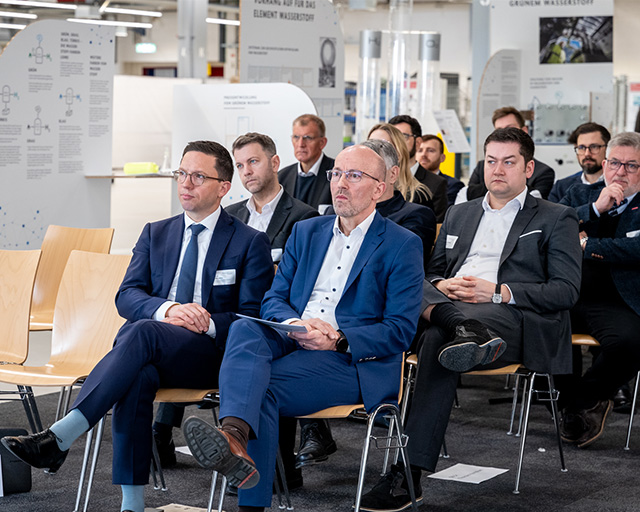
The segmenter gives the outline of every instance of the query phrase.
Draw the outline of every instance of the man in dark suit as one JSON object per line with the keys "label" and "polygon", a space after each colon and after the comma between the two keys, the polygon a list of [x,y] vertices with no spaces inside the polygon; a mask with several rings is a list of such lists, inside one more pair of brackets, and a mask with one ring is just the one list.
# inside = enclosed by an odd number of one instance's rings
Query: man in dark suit
{"label": "man in dark suit", "polygon": [[557,203],[563,198],[574,184],[581,184],[590,185],[601,181],[603,173],[602,163],[605,157],[606,147],[612,137],[609,132],[604,126],[589,122],[578,126],[570,136],[568,142],[573,145],[577,156],[578,162],[582,169],[581,171],[565,178],[556,181],[548,197],[550,201]]}
{"label": "man in dark suit", "polygon": [[[567,373],[571,371],[571,333],[568,311],[577,299],[580,282],[580,248],[576,238],[578,234],[577,216],[571,209],[535,198],[527,191],[526,180],[533,172],[534,143],[524,131],[513,128],[495,130],[485,141],[485,178],[489,192],[486,198],[457,205],[449,209],[435,245],[424,286],[422,317],[431,323],[419,342],[417,378],[405,432],[409,437],[408,448],[416,494],[421,495],[420,478],[422,470],[435,471],[460,373],[481,365],[485,367],[521,362],[531,369],[542,372]],[[403,510],[409,506],[408,485],[399,466],[394,466],[362,500],[362,509],[372,511]]]}
{"label": "man in dark suit", "polygon": [[322,214],[331,203],[331,194],[329,184],[326,178],[326,171],[333,168],[334,160],[324,155],[323,150],[327,143],[327,139],[325,135],[325,125],[320,117],[310,114],[298,116],[293,122],[292,139],[294,154],[298,162],[282,169],[279,173],[279,181],[287,193],[316,209]]}
{"label": "man in dark suit", "polygon": [[447,181],[442,177],[430,172],[421,165],[416,159],[416,152],[421,143],[422,132],[420,123],[413,117],[406,115],[399,115],[393,117],[389,120],[389,124],[393,125],[402,133],[408,148],[410,156],[410,160],[409,165],[412,173],[416,179],[428,187],[432,195],[433,210],[438,223],[442,222],[449,204],[447,194]]}
{"label": "man in dark suit", "polygon": [[[534,159],[534,171],[527,180],[527,186],[531,194],[537,197],[541,197],[547,199],[553,186],[555,178],[555,171],[547,165],[539,161]],[[492,118],[492,122],[495,129],[511,127],[518,128],[528,133],[524,118],[520,112],[513,107],[503,107],[494,112]],[[487,189],[484,179],[484,161],[480,160],[472,173],[469,180],[467,192],[467,200],[470,200],[485,196]]]}
{"label": "man in dark suit", "polygon": [[296,225],[288,242],[273,285],[263,301],[260,317],[274,322],[304,326],[305,332],[286,333],[249,320],[237,323],[231,331],[220,378],[222,429],[218,430],[197,418],[187,419],[183,428],[188,443],[200,464],[220,471],[231,481],[240,482],[239,511],[259,511],[270,505],[278,438],[278,417],[306,415],[337,404],[362,403],[371,411],[379,402],[397,402],[403,352],[409,347],[417,324],[424,271],[422,267],[422,245],[418,237],[376,213],[376,202],[384,191],[385,163],[372,149],[354,145],[339,153],[332,175],[331,188],[336,216],[322,216]]}
{"label": "man in dark suit", "polygon": [[583,253],[582,286],[578,302],[571,312],[573,332],[592,335],[600,344],[600,349],[593,359],[592,365],[582,377],[578,369],[570,379],[563,378],[560,384],[562,405],[564,406],[562,431],[563,439],[580,447],[588,447],[602,434],[607,416],[612,406],[611,398],[619,387],[634,377],[640,368],[640,344],[637,339],[640,328],[640,203],[640,134],[626,131],[612,138],[607,148],[606,158],[603,162],[604,181],[593,185],[575,184],[560,202],[575,208],[580,221],[580,243]]}
{"label": "man in dark suit", "polygon": [[151,430],[154,397],[159,387],[200,388],[215,388],[230,326],[238,313],[257,316],[263,295],[272,281],[273,269],[266,235],[246,226],[220,209],[220,201],[230,188],[233,171],[231,157],[224,147],[213,141],[190,142],[184,151],[180,167],[174,174],[178,187],[178,197],[186,213],[146,225],[133,251],[133,257],[116,297],[117,310],[127,321],[117,335],[113,349],[104,357],[87,378],[69,414],[42,433],[16,438],[3,438],[2,443],[24,461],[36,467],[58,468],[63,462],[73,441],[94,425],[113,407],[113,482],[122,486],[123,497],[122,510],[144,512],[144,486],[148,481],[152,445]]}
{"label": "man in dark suit", "polygon": [[444,144],[441,138],[435,135],[428,134],[422,136],[422,141],[415,156],[423,169],[443,178],[447,181],[447,191],[448,205],[452,206],[455,202],[456,197],[458,193],[464,186],[463,182],[451,176],[445,174],[440,171],[440,165],[445,161],[446,157],[444,153]]}

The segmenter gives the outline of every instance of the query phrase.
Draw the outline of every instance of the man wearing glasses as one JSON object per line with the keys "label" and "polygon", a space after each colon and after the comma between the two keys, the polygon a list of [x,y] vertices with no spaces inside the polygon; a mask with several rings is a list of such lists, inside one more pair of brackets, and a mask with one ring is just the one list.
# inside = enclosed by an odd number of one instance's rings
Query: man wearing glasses
{"label": "man wearing glasses", "polygon": [[323,150],[327,143],[327,139],[325,135],[325,125],[320,117],[310,114],[300,116],[294,120],[291,138],[297,163],[288,166],[279,171],[278,178],[280,183],[288,194],[318,210],[322,215],[331,202],[331,194],[329,184],[325,178],[325,172],[333,168],[334,160],[323,154]]}
{"label": "man wearing glasses", "polygon": [[417,325],[423,284],[422,243],[418,237],[376,212],[376,203],[385,190],[385,162],[372,149],[360,145],[347,148],[338,155],[334,169],[328,172],[336,216],[321,216],[297,224],[288,242],[272,286],[262,303],[261,318],[278,323],[303,326],[306,330],[289,334],[250,320],[241,319],[231,328],[220,376],[221,404],[220,408],[221,430],[195,417],[186,420],[183,429],[192,452],[201,465],[218,471],[239,488],[239,512],[260,511],[270,506],[278,440],[278,418],[307,415],[334,405],[361,403],[370,411],[381,402],[397,402],[403,352],[409,348]]}
{"label": "man wearing glasses", "polygon": [[560,397],[563,407],[563,439],[582,448],[589,446],[602,434],[605,422],[612,406],[611,398],[620,386],[632,379],[640,368],[640,344],[637,339],[640,328],[640,203],[640,133],[626,132],[613,137],[608,145],[603,163],[604,181],[590,186],[579,184],[572,187],[560,203],[574,207],[580,220],[580,243],[583,253],[582,284],[579,300],[571,312],[572,332],[590,334],[600,343],[600,352],[594,357],[592,365],[582,377],[578,371],[570,379],[559,381]]}
{"label": "man wearing glasses", "polygon": [[184,214],[146,225],[133,251],[133,257],[116,297],[117,310],[127,321],[117,335],[113,349],[104,357],[87,378],[70,412],[44,432],[29,436],[3,438],[2,443],[18,457],[35,467],[56,471],[64,461],[72,442],[93,426],[113,407],[113,483],[122,486],[122,511],[144,512],[144,486],[148,481],[152,444],[153,399],[159,387],[195,388],[218,388],[218,374],[230,325],[236,318],[236,312],[257,317],[262,297],[272,281],[273,271],[268,237],[227,214],[220,206],[221,199],[229,190],[233,173],[233,165],[228,151],[216,142],[198,141],[186,145],[179,169],[173,172]]}
{"label": "man wearing glasses", "polygon": [[572,186],[578,183],[590,185],[602,180],[602,163],[605,157],[606,147],[611,138],[609,131],[604,126],[590,122],[579,125],[570,136],[568,142],[573,144],[579,164],[583,170],[568,177],[558,180],[554,185],[549,195],[548,200],[558,203],[567,193]]}

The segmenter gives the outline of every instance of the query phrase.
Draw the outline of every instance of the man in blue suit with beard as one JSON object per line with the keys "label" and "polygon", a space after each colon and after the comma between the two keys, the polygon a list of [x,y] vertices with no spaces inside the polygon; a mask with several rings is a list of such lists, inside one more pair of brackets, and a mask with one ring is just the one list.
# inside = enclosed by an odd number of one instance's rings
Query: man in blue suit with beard
{"label": "man in blue suit with beard", "polygon": [[3,444],[26,463],[55,472],[65,460],[72,442],[94,425],[113,407],[113,483],[122,485],[122,511],[144,512],[144,486],[148,481],[152,444],[153,401],[159,387],[200,388],[218,388],[218,374],[230,326],[238,313],[258,316],[261,299],[272,281],[273,273],[269,241],[266,235],[251,228],[224,212],[220,205],[221,198],[229,191],[233,174],[233,165],[228,151],[216,142],[200,141],[189,143],[184,151],[179,169],[172,173],[178,184],[179,201],[186,212],[175,217],[146,225],[133,251],[132,260],[116,297],[119,314],[128,320],[118,333],[113,349],[102,359],[87,378],[70,413],[43,432],[28,436],[2,438]]}
{"label": "man in blue suit with beard", "polygon": [[363,403],[369,411],[381,402],[397,402],[403,352],[408,349],[415,333],[420,307],[423,280],[422,243],[418,237],[377,213],[375,207],[385,188],[385,162],[372,150],[361,145],[342,150],[328,174],[336,216],[319,217],[296,224],[287,244],[271,290],[265,295],[260,315],[265,320],[304,326],[305,332],[285,333],[249,320],[240,320],[231,329],[220,377],[222,428],[218,429],[195,417],[187,419],[183,427],[188,444],[200,464],[220,472],[239,488],[239,511],[260,511],[270,506],[278,439],[278,418],[306,415],[334,405]]}

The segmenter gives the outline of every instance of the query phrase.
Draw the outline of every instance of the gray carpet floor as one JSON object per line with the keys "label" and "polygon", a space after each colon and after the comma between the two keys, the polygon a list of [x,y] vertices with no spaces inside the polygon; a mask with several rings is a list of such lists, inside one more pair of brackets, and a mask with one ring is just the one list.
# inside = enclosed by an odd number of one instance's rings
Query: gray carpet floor
{"label": "gray carpet floor", "polygon": [[[422,478],[424,504],[419,510],[436,512],[453,511],[505,511],[628,512],[640,510],[640,424],[633,428],[630,451],[623,451],[629,414],[612,413],[602,438],[587,449],[564,446],[568,472],[562,473],[550,414],[543,405],[533,406],[519,496],[513,494],[519,439],[506,435],[511,404],[489,405],[489,398],[509,397],[510,391],[503,389],[504,379],[499,377],[464,376],[459,393],[460,407],[453,410],[446,440],[450,457],[439,462],[438,470],[460,463],[509,469],[506,473],[478,485]],[[350,511],[353,504],[365,424],[351,420],[336,420],[331,423],[339,451],[325,463],[304,469],[304,487],[291,493],[294,509],[301,511]],[[84,446],[84,436],[73,447],[67,460],[56,476],[49,476],[38,470],[32,470],[33,484],[31,492],[0,497],[0,512],[73,511]],[[147,506],[160,508],[172,502],[195,507],[206,507],[211,473],[200,468],[190,456],[178,454],[179,467],[165,472],[168,490],[163,492],[148,486],[145,495]],[[89,511],[120,511],[120,490],[111,484],[111,437],[108,423],[92,491]],[[0,428],[27,426],[24,411],[19,403],[2,403],[0,407]],[[53,419],[57,395],[46,395],[37,399],[44,423],[49,424]],[[382,453],[374,453],[367,474],[367,489],[376,481],[382,462]],[[234,497],[227,497],[224,509],[230,512],[238,510]],[[188,412],[210,420],[212,413],[191,407]],[[183,444],[182,434],[176,430],[176,442]],[[278,509],[275,499],[271,510]]]}

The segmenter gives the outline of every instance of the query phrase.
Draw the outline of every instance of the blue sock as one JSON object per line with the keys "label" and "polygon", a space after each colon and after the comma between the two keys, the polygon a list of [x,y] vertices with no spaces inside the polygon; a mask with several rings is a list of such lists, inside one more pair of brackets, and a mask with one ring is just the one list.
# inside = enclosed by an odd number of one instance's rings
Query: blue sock
{"label": "blue sock", "polygon": [[133,512],[144,512],[144,485],[121,485],[122,493],[122,500],[121,511],[129,510]]}
{"label": "blue sock", "polygon": [[50,430],[56,435],[58,446],[62,451],[68,450],[74,441],[84,433],[89,430],[89,423],[83,414],[78,409],[74,409],[65,416],[50,427]]}

